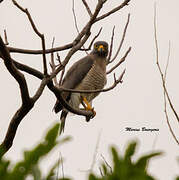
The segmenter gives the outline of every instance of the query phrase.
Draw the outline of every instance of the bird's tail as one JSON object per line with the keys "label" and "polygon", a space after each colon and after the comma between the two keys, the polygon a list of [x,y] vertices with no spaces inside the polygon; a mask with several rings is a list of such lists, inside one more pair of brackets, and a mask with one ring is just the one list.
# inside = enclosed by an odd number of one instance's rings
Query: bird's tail
{"label": "bird's tail", "polygon": [[65,123],[68,112],[65,110],[63,110],[61,114],[60,121],[61,119],[60,133],[60,135],[63,131],[64,133]]}

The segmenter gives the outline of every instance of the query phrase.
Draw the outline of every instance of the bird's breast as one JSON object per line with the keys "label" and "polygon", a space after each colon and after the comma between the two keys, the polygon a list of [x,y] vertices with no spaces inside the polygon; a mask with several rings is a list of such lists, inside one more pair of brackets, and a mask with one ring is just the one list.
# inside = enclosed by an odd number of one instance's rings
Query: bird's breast
{"label": "bird's breast", "polygon": [[[92,67],[85,77],[82,81],[75,89],[82,90],[90,90],[103,89],[107,81],[106,78],[106,68],[103,68],[96,63],[95,62],[92,66]],[[82,93],[81,95],[85,97],[90,101],[96,97],[99,93]]]}

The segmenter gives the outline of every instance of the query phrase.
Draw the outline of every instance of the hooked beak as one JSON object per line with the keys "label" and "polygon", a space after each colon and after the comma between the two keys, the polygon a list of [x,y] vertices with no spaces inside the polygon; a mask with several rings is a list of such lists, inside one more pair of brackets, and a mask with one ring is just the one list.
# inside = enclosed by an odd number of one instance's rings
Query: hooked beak
{"label": "hooked beak", "polygon": [[100,53],[104,51],[104,46],[102,45],[101,44],[98,48],[98,50]]}

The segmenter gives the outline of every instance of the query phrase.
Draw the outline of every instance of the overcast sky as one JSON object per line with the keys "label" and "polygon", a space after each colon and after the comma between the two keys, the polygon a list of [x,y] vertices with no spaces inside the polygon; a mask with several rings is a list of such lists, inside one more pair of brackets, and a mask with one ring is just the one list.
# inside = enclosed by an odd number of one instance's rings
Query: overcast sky
{"label": "overcast sky", "polygon": [[[137,153],[137,157],[152,150],[160,150],[166,152],[162,157],[154,159],[151,163],[149,171],[158,179],[166,180],[173,179],[179,171],[177,161],[178,152],[178,147],[171,134],[167,125],[164,113],[163,91],[160,76],[156,65],[153,21],[154,1],[142,0],[131,0],[130,5],[119,12],[96,24],[92,29],[92,35],[96,34],[101,26],[103,30],[98,40],[103,40],[110,42],[112,27],[116,26],[115,32],[114,51],[115,52],[120,41],[128,13],[132,14],[123,48],[117,60],[121,58],[129,46],[132,46],[132,50],[123,65],[116,70],[116,75],[120,75],[124,68],[126,68],[123,84],[119,84],[115,89],[109,92],[100,94],[94,101],[94,107],[97,113],[96,117],[87,123],[84,118],[72,115],[68,116],[64,136],[69,135],[73,137],[73,140],[62,147],[55,150],[43,161],[42,166],[45,172],[59,157],[59,151],[65,159],[64,166],[65,175],[71,176],[76,180],[84,180],[90,167],[92,162],[96,144],[100,133],[100,143],[99,143],[94,171],[100,174],[98,168],[101,161],[101,153],[110,163],[109,146],[114,144],[118,147],[119,152],[123,152],[127,144],[130,140],[137,139],[140,143]],[[160,61],[163,69],[166,63],[168,51],[168,42],[171,41],[171,53],[167,79],[167,86],[172,100],[179,114],[179,88],[178,81],[179,53],[178,49],[179,45],[178,37],[179,33],[179,27],[178,23],[179,13],[178,9],[179,5],[178,0],[157,0],[157,27]],[[25,0],[19,2],[24,7],[28,8],[40,32],[45,34],[47,47],[51,46],[52,38],[55,37],[55,46],[60,46],[70,42],[74,39],[77,34],[74,24],[72,12],[72,0],[62,1]],[[33,109],[23,120],[18,129],[13,146],[7,154],[7,158],[11,158],[14,162],[21,159],[23,150],[33,147],[43,136],[47,128],[59,120],[60,114],[56,115],[52,110],[54,104],[56,100],[54,95],[46,88],[43,94]],[[3,30],[6,29],[10,46],[21,48],[34,49],[41,49],[41,43],[38,37],[34,34],[26,16],[15,7],[10,0],[7,0],[0,4],[0,34],[3,35]],[[17,83],[10,75],[1,61],[0,66],[0,73],[1,91],[0,96],[1,102],[0,141],[2,141],[6,132],[11,118],[21,104],[20,95]],[[42,69],[42,56],[12,54],[12,56],[18,60],[40,70]],[[81,1],[76,1],[75,4],[76,13],[79,29],[85,25],[88,19],[88,15]],[[31,95],[33,95],[39,85],[40,81],[26,74]],[[129,132],[125,130],[126,127],[139,128],[158,128],[160,132]],[[112,1],[108,0],[101,13],[102,14],[115,7],[123,1]],[[179,127],[177,121],[170,112],[170,121],[177,138],[179,139]],[[77,60],[86,55],[84,52],[78,52],[72,57],[68,67]],[[88,0],[91,9],[94,10],[97,0]],[[108,82],[107,87],[113,83],[112,74],[108,77]],[[65,56],[67,51],[60,53],[62,61]]]}

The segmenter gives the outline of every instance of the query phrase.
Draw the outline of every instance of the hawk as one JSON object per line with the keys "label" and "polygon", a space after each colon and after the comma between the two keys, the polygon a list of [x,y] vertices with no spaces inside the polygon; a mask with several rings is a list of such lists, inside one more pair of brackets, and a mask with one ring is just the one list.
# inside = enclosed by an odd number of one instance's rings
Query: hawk
{"label": "hawk", "polygon": [[[106,76],[106,67],[108,51],[108,46],[107,42],[103,41],[96,41],[98,42],[94,43],[93,49],[90,54],[89,54],[72,65],[70,69],[67,72],[62,82],[62,87],[70,89],[81,90],[90,90],[103,89],[107,81]],[[85,109],[86,110],[92,111],[95,113],[94,109],[92,107],[92,101],[95,97],[99,95],[99,93],[78,93],[66,92],[62,92],[62,96],[73,108],[78,109],[81,103]],[[54,109],[55,113],[62,111],[60,119],[61,121],[61,126],[60,133],[64,132],[65,122],[68,112],[61,104],[59,100],[57,99]]]}

